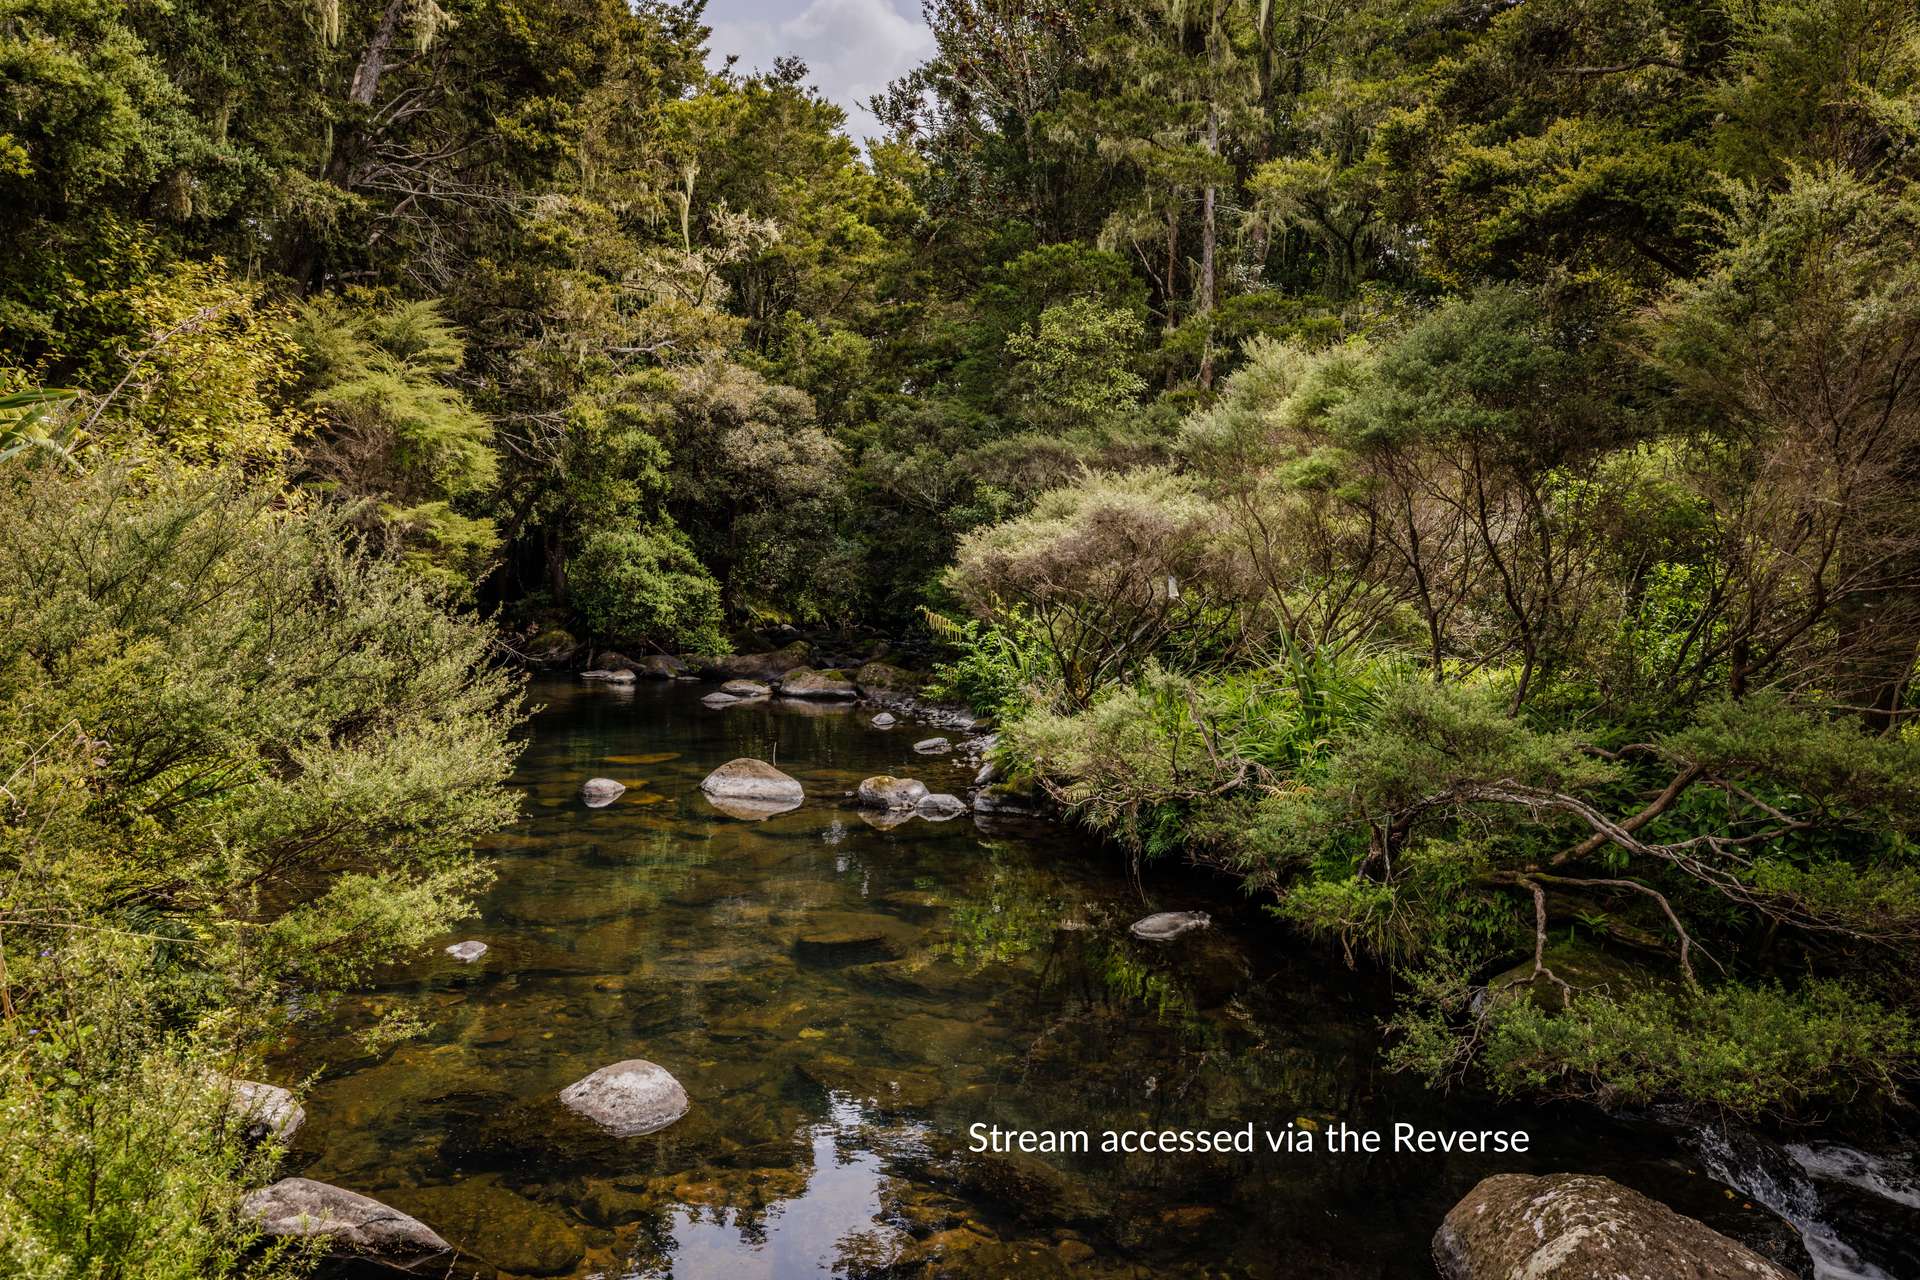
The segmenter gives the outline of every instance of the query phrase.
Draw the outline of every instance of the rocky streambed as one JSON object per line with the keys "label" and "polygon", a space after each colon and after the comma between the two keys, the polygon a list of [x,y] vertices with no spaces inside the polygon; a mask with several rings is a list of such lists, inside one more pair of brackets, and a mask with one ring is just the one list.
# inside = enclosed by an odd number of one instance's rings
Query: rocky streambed
{"label": "rocky streambed", "polygon": [[[1433,1277],[1435,1229],[1490,1175],[1600,1174],[1810,1275],[1796,1213],[1833,1231],[1820,1206],[1780,1204],[1742,1184],[1756,1157],[1731,1160],[1664,1124],[1438,1095],[1379,1069],[1375,1048],[1387,992],[1318,952],[1278,940],[1256,906],[1177,874],[1136,885],[1111,856],[1050,825],[978,805],[977,734],[903,704],[886,714],[859,698],[744,696],[708,706],[719,680],[601,680],[544,679],[520,776],[528,818],[484,850],[497,874],[475,917],[361,996],[306,1014],[272,1078],[313,1078],[285,1173],[374,1198],[448,1243],[454,1274],[571,1277],[1002,1276]],[[1197,1129],[1257,1123],[1312,1132],[1338,1124],[1530,1131],[1526,1154],[1032,1154],[973,1150],[969,1129]],[[1842,1242],[1858,1266],[1821,1275],[1899,1276],[1903,1208],[1866,1184],[1902,1176],[1884,1162],[1844,1184],[1873,1204]],[[754,795],[703,785],[733,760],[758,761],[797,786],[800,799],[754,768],[731,771]],[[423,1021],[425,1034],[393,1045],[367,1041],[365,1030],[394,1015]],[[1500,1204],[1522,1216],[1534,1185],[1499,1184]],[[295,1183],[273,1203],[296,1208],[320,1193]],[[610,1092],[651,1109],[600,1115]],[[957,750],[916,751],[937,736]]]}

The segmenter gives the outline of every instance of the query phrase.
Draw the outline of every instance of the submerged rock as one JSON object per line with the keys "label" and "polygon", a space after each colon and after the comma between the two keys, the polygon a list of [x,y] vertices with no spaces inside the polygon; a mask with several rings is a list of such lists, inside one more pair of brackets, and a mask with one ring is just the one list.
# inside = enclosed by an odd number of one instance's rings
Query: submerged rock
{"label": "submerged rock", "polygon": [[856,801],[861,807],[884,810],[911,810],[928,795],[928,787],[916,779],[880,775],[865,779],[859,784],[856,793]]}
{"label": "submerged rock", "polygon": [[800,783],[768,763],[754,758],[736,758],[713,770],[701,784],[701,788],[708,796],[718,799],[755,801],[770,804],[798,804],[804,800],[804,789]]}
{"label": "submerged rock", "polygon": [[916,742],[912,747],[915,752],[923,754],[944,754],[952,751],[952,743],[946,737],[933,737]]}
{"label": "submerged rock", "polygon": [[1442,1280],[1510,1280],[1514,1277],[1551,1277],[1555,1280],[1748,1280],[1791,1280],[1790,1273],[1736,1242],[1608,1178],[1575,1174],[1532,1176],[1506,1173],[1481,1180],[1448,1214],[1432,1240],[1433,1260]]}
{"label": "submerged rock", "polygon": [[856,700],[860,695],[860,690],[837,671],[821,671],[808,668],[800,668],[786,673],[781,679],[780,690],[783,697],[830,700]]}
{"label": "submerged rock", "polygon": [[328,1253],[406,1271],[422,1270],[444,1263],[453,1250],[445,1240],[418,1220],[372,1198],[325,1183],[297,1177],[285,1179],[246,1195],[241,1210],[257,1221],[269,1237],[324,1240]]}
{"label": "submerged rock", "polygon": [[897,722],[896,717],[887,712],[881,712],[873,717],[870,723],[874,728],[884,729],[893,727]]}
{"label": "submerged rock", "polygon": [[223,1078],[220,1083],[227,1089],[231,1111],[247,1139],[252,1142],[286,1142],[305,1123],[305,1112],[290,1091],[282,1087],[255,1081]]}
{"label": "submerged rock", "polygon": [[502,1270],[518,1275],[547,1276],[568,1273],[585,1257],[585,1249],[573,1226],[558,1212],[494,1183],[469,1180],[452,1185],[426,1188],[412,1192],[406,1201],[439,1224],[465,1253],[472,1254]]}
{"label": "submerged rock", "polygon": [[475,940],[469,940],[446,947],[445,953],[464,963],[471,963],[481,958],[489,949],[488,944]]}
{"label": "submerged rock", "polygon": [[731,679],[721,685],[720,692],[730,695],[735,698],[752,698],[769,696],[771,692],[770,686],[759,681],[748,679]]}
{"label": "submerged rock", "polygon": [[1159,942],[1170,941],[1191,932],[1208,928],[1211,924],[1210,916],[1203,912],[1165,912],[1151,915],[1133,923],[1129,931],[1136,937],[1145,940]]}
{"label": "submerged rock", "polygon": [[946,821],[960,816],[969,810],[968,804],[952,794],[938,793],[924,796],[916,806],[916,812],[923,818],[934,821]]}
{"label": "submerged rock", "polygon": [[691,1104],[681,1084],[662,1067],[643,1059],[629,1059],[597,1070],[559,1092],[560,1100],[569,1109],[596,1122],[619,1137],[642,1136],[665,1128],[686,1114]]}
{"label": "submerged rock", "polygon": [[583,801],[589,808],[600,808],[612,804],[626,789],[625,785],[617,780],[601,777],[595,777],[582,784],[580,792]]}

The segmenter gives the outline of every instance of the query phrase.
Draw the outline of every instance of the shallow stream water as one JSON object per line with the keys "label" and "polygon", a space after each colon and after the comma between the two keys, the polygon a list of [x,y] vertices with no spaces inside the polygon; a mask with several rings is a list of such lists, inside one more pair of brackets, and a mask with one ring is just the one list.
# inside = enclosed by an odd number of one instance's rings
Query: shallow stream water
{"label": "shallow stream water", "polygon": [[[1673,1132],[1605,1120],[1584,1109],[1540,1109],[1437,1094],[1377,1066],[1385,989],[1324,950],[1293,945],[1252,903],[1173,871],[1136,881],[1113,853],[1043,824],[981,820],[872,825],[845,797],[863,776],[902,773],[965,796],[972,765],[912,752],[925,727],[871,728],[872,709],[768,701],[710,710],[697,684],[588,685],[543,680],[519,777],[527,817],[483,849],[498,874],[472,922],[369,992],[306,1019],[276,1069],[312,1082],[292,1157],[297,1172],[377,1197],[428,1222],[464,1251],[460,1274],[748,1279],[804,1276],[1431,1277],[1427,1243],[1447,1208],[1489,1172],[1606,1173],[1737,1235],[1764,1235],[1774,1220],[1742,1194],[1713,1180]],[[974,1153],[970,1126],[1049,1130],[1268,1128],[1320,1134],[1340,1120],[1361,1128],[1527,1129],[1528,1155],[1391,1154],[1064,1155]],[[694,1102],[686,1118],[650,1137],[611,1140],[562,1110],[557,1091],[598,1067],[640,1056],[671,1070]],[[698,789],[708,771],[737,755],[773,759],[807,787],[805,806],[761,822],[715,811]],[[1152,910],[1209,910],[1217,927],[1166,945],[1134,940],[1126,926]],[[417,1016],[428,1030],[396,1047],[366,1048],[357,1033],[393,1014]],[[624,781],[627,793],[603,810],[582,805],[578,785],[596,774]],[[438,949],[462,938],[487,942],[488,954],[468,966]]]}

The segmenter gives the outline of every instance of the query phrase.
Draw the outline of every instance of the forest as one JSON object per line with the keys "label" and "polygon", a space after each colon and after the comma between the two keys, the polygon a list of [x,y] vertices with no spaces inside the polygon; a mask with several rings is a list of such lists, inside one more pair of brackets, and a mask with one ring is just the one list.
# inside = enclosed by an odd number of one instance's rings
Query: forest
{"label": "forest", "polygon": [[1895,0],[924,0],[936,52],[872,103],[886,136],[860,141],[794,58],[763,72],[709,65],[703,0],[0,0],[0,943],[0,1274],[81,1277],[302,1273],[311,1250],[260,1247],[239,1202],[272,1155],[226,1124],[209,1077],[247,1074],[301,1002],[345,990],[458,922],[489,876],[472,844],[513,821],[525,673],[621,654],[714,655],[881,636],[935,699],[993,718],[996,789],[1034,797],[1130,867],[1226,879],[1332,967],[1392,976],[1384,1066],[1442,1087],[1800,1124],[1911,1122],[1920,1039],[1920,10]]}

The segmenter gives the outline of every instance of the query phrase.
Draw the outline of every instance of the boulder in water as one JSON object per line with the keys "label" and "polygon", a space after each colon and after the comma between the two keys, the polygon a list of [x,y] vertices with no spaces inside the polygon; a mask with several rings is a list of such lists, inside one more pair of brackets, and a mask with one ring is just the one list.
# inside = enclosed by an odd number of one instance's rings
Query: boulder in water
{"label": "boulder in water", "polygon": [[282,1087],[255,1081],[222,1078],[219,1083],[227,1090],[230,1109],[250,1142],[286,1142],[305,1123],[305,1112],[290,1091]]}
{"label": "boulder in water", "polygon": [[771,690],[767,684],[751,679],[731,679],[721,685],[720,692],[730,695],[735,698],[753,698],[770,696]]}
{"label": "boulder in water", "polygon": [[744,678],[765,681],[777,679],[792,670],[806,666],[809,658],[808,646],[804,642],[796,641],[781,649],[757,654],[730,655],[705,659],[699,664],[702,674],[723,679]]}
{"label": "boulder in water", "polygon": [[1041,798],[1032,791],[1007,782],[994,782],[980,788],[973,797],[973,809],[977,814],[1012,817],[1037,817],[1043,812]]}
{"label": "boulder in water", "polygon": [[859,784],[856,793],[856,802],[863,808],[886,810],[911,810],[928,795],[928,787],[916,779],[880,775],[865,779]]}
{"label": "boulder in water", "polygon": [[406,1271],[422,1271],[447,1261],[452,1247],[425,1224],[374,1199],[325,1183],[295,1176],[247,1194],[242,1203],[243,1212],[257,1221],[266,1235],[281,1239],[322,1239],[329,1254]]}
{"label": "boulder in water", "polygon": [[952,751],[952,743],[946,737],[934,737],[916,742],[913,746],[913,750],[918,753],[925,754],[944,754]]}
{"label": "boulder in water", "polygon": [[666,1128],[687,1113],[691,1104],[681,1084],[663,1068],[644,1059],[631,1059],[603,1067],[562,1090],[559,1098],[568,1109],[595,1121],[619,1137],[641,1136]]}
{"label": "boulder in water", "polygon": [[677,657],[656,654],[640,659],[635,665],[635,671],[637,676],[654,679],[670,679],[688,674],[689,670],[688,665]]}
{"label": "boulder in water", "polygon": [[773,804],[797,804],[804,800],[804,789],[799,782],[766,762],[751,758],[735,758],[712,771],[702,783],[701,788],[709,796],[718,799],[755,801]]}
{"label": "boulder in water", "polygon": [[1789,1272],[1738,1243],[1610,1179],[1580,1174],[1529,1175],[1503,1174],[1483,1179],[1449,1212],[1432,1240],[1433,1260],[1442,1280],[1512,1280],[1520,1276],[1571,1280],[1793,1280]]}
{"label": "boulder in water", "polygon": [[701,700],[704,706],[716,709],[729,706],[742,701],[740,697],[725,692],[717,691],[704,696]]}
{"label": "boulder in water", "polygon": [[488,944],[477,940],[468,940],[446,947],[445,953],[464,963],[471,963],[481,958],[489,949]]}
{"label": "boulder in water", "polygon": [[615,780],[602,777],[588,779],[581,787],[581,798],[588,808],[601,808],[611,804],[626,790],[625,785]]}
{"label": "boulder in water", "polygon": [[920,799],[915,808],[920,817],[933,821],[948,821],[969,811],[968,804],[952,794],[937,793],[928,795]]}
{"label": "boulder in water", "polygon": [[804,667],[785,673],[780,682],[780,692],[783,697],[807,699],[852,701],[860,697],[860,690],[838,671],[823,671]]}
{"label": "boulder in water", "polygon": [[883,711],[873,717],[870,723],[874,728],[885,729],[893,727],[898,721],[891,713]]}
{"label": "boulder in water", "polygon": [[1171,941],[1191,932],[1208,928],[1211,924],[1210,916],[1203,912],[1164,912],[1148,916],[1133,923],[1129,930],[1135,937],[1150,941],[1161,942]]}

